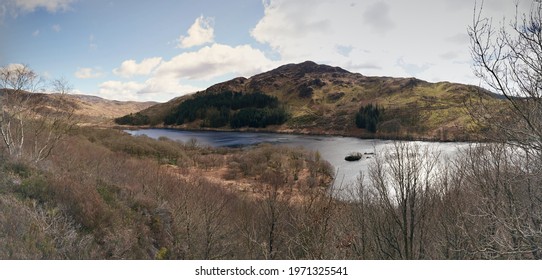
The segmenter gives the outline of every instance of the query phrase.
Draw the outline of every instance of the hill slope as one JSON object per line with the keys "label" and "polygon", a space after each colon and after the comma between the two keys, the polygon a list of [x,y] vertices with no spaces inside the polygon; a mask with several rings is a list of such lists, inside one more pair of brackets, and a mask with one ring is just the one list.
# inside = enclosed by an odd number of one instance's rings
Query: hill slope
{"label": "hill slope", "polygon": [[76,105],[75,113],[82,118],[82,120],[92,124],[110,124],[113,119],[124,115],[141,111],[157,104],[157,102],[147,102],[125,101],[109,100],[95,96],[83,95],[68,95],[67,98],[73,101]]}
{"label": "hill slope", "polygon": [[[8,89],[0,89],[0,98],[15,94],[23,94],[29,96],[25,100],[30,103],[30,107],[39,113],[40,111],[55,108],[55,110],[63,110],[72,112],[77,117],[79,124],[106,125],[111,125],[113,119],[124,115],[140,111],[157,104],[156,102],[146,102],[124,101],[109,100],[95,96],[66,94],[62,95],[56,94],[30,93],[26,92],[16,93]],[[8,97],[5,102],[10,102]]]}
{"label": "hill slope", "polygon": [[[281,107],[287,111],[289,116],[285,124],[266,126],[266,131],[344,135],[361,137],[406,138],[442,140],[462,140],[474,138],[479,129],[470,117],[466,105],[472,98],[480,98],[493,102],[500,102],[497,96],[476,86],[444,82],[432,83],[412,78],[370,77],[356,73],[352,73],[338,67],[321,65],[308,61],[298,64],[288,64],[267,72],[259,74],[247,79],[242,77],[214,85],[203,91],[193,95],[180,97],[163,104],[158,104],[140,112],[143,116],[148,116],[152,125],[161,125],[167,117],[178,113],[181,103],[191,99],[206,98],[236,92],[246,94],[262,93],[277,98]],[[355,117],[360,107],[373,103],[384,109],[377,126],[376,134],[356,127]],[[176,127],[191,129],[199,129],[206,126],[203,120],[205,113],[200,112],[196,118],[181,122]],[[231,125],[226,124],[221,128],[230,129]],[[234,114],[238,111],[232,109],[229,114]]]}

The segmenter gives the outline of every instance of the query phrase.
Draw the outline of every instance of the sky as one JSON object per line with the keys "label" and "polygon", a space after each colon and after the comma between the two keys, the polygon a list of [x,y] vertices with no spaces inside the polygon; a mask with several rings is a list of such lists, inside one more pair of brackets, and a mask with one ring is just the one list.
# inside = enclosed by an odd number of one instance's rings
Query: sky
{"label": "sky", "polygon": [[[447,81],[479,85],[480,81],[473,75],[467,28],[472,23],[475,0],[318,0],[180,0],[0,0],[0,65],[25,64],[46,79],[64,78],[71,84],[74,93],[94,95],[113,100],[157,101],[163,102],[178,96],[204,89],[214,84],[240,76],[248,77],[288,63],[298,63],[309,60],[319,63],[342,67],[349,71],[369,76],[414,77],[432,82]],[[493,18],[494,22],[509,22],[517,12],[513,0],[484,0],[482,15]],[[520,0],[519,14],[530,9],[532,0]]]}

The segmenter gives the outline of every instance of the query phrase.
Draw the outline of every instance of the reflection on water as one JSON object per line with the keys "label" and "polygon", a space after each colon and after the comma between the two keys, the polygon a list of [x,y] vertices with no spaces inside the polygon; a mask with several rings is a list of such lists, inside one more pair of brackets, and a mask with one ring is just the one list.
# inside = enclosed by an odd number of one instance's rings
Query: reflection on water
{"label": "reflection on water", "polygon": [[[367,173],[369,166],[373,160],[372,156],[367,156],[363,159],[359,161],[349,162],[344,160],[345,156],[353,152],[366,153],[377,153],[383,149],[392,145],[393,141],[387,140],[365,139],[361,139],[349,137],[300,135],[267,133],[235,132],[193,131],[187,131],[167,129],[143,129],[139,130],[125,130],[132,135],[146,135],[152,138],[166,137],[175,140],[186,142],[196,139],[199,145],[206,145],[214,147],[240,147],[256,145],[263,143],[286,145],[294,147],[301,146],[308,150],[316,151],[335,168],[336,176],[334,187],[335,192],[340,196],[346,195],[353,187],[360,172]],[[430,145],[440,151],[442,156],[453,156],[458,147],[466,145],[463,143],[440,143],[418,142],[421,145]]]}

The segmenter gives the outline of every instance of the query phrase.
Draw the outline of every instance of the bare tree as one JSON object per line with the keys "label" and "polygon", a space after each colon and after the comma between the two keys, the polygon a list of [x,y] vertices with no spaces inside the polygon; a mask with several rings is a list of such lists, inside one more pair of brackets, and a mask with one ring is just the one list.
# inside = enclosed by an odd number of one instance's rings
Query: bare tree
{"label": "bare tree", "polygon": [[392,148],[383,151],[375,156],[375,164],[370,167],[370,179],[376,194],[377,207],[380,211],[380,221],[376,229],[378,231],[375,235],[379,249],[385,258],[398,259],[419,259],[426,258],[426,251],[428,234],[427,229],[430,222],[429,216],[431,209],[432,197],[435,192],[435,181],[436,171],[439,155],[427,147],[421,147],[420,145],[403,142],[395,142]]}
{"label": "bare tree", "polygon": [[[503,145],[496,144],[471,148],[466,158],[467,163],[462,168],[469,185],[469,194],[476,201],[476,206],[469,213],[479,218],[474,222],[483,227],[470,232],[486,232],[473,246],[483,258],[541,258],[541,208],[542,196],[540,189],[542,162],[542,2],[533,0],[529,12],[521,14],[517,11],[515,16],[508,24],[504,22],[497,26],[493,24],[492,19],[483,17],[483,7],[475,6],[472,26],[468,27],[471,41],[471,52],[475,65],[475,72],[490,89],[504,96],[508,108],[495,110],[496,106],[488,106],[486,111],[477,116],[494,132],[492,140],[502,141]],[[516,3],[516,11],[520,10]]]}
{"label": "bare tree", "polygon": [[350,248],[354,256],[361,259],[370,259],[376,257],[374,253],[375,249],[374,242],[375,238],[371,234],[374,225],[379,221],[374,218],[377,211],[374,210],[377,198],[375,190],[365,179],[365,174],[361,171],[357,178],[357,185],[351,191],[351,195],[352,201],[348,210],[348,219],[342,222],[347,222],[347,228],[350,227],[350,229],[340,245],[344,247]]}
{"label": "bare tree", "polygon": [[495,259],[542,259],[542,234],[540,230],[542,226],[542,192],[540,188],[541,178],[539,169],[535,166],[541,166],[539,162],[524,150],[500,143],[476,145],[464,151],[458,165],[457,175],[464,178],[462,185],[458,187],[463,194],[463,199],[469,203],[463,203],[457,223],[464,232],[465,238],[470,244],[466,249],[472,258]]}
{"label": "bare tree", "polygon": [[72,91],[72,87],[65,78],[52,80],[51,85],[52,97],[48,104],[37,101],[33,110],[39,115],[32,120],[33,127],[32,148],[31,157],[34,162],[38,162],[48,157],[56,146],[67,133],[76,125],[75,113],[75,106],[67,100],[67,95]]}
{"label": "bare tree", "polygon": [[75,106],[66,100],[66,95],[71,88],[65,79],[54,80],[51,85],[52,91],[58,93],[52,98],[45,98],[44,94],[37,93],[43,83],[37,74],[26,65],[16,65],[0,67],[0,88],[1,92],[0,99],[0,135],[2,139],[2,143],[10,156],[19,159],[27,159],[36,163],[48,157],[53,149],[67,132],[75,125],[74,116]]}
{"label": "bare tree", "polygon": [[[476,116],[488,126],[494,129],[500,137],[512,143],[542,151],[542,4],[538,1],[534,1],[528,14],[516,14],[515,18],[508,24],[504,23],[496,28],[491,19],[482,17],[483,7],[475,6],[472,26],[468,30],[471,42],[471,54],[474,61],[475,74],[493,91],[504,96],[509,107],[505,109],[498,109],[494,106],[486,104],[486,111]],[[518,4],[516,4],[516,12],[518,9]]]}
{"label": "bare tree", "polygon": [[0,120],[0,132],[8,154],[17,158],[22,157],[23,149],[25,138],[24,114],[29,110],[28,105],[30,98],[30,92],[34,92],[40,81],[37,74],[25,65],[10,65],[0,68],[0,86],[3,90],[0,100],[0,107],[1,111]]}
{"label": "bare tree", "polygon": [[281,234],[283,229],[284,209],[291,197],[287,193],[285,196],[284,189],[287,184],[288,184],[287,173],[281,161],[279,160],[269,162],[271,169],[264,173],[265,180],[269,183],[269,187],[266,189],[264,197],[261,204],[261,210],[265,218],[263,222],[263,231],[266,238],[265,239],[266,250],[263,252],[266,259],[275,259],[281,250]]}

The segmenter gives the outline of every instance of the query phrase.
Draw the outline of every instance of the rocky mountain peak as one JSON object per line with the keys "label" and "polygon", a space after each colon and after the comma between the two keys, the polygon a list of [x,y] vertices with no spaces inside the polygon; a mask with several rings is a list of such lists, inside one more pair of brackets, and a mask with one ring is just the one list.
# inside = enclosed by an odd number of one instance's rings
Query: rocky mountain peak
{"label": "rocky mountain peak", "polygon": [[289,76],[303,76],[306,74],[314,74],[337,73],[351,73],[339,67],[334,67],[326,65],[316,63],[312,61],[306,61],[301,63],[295,64],[287,64],[277,68],[268,73]]}

